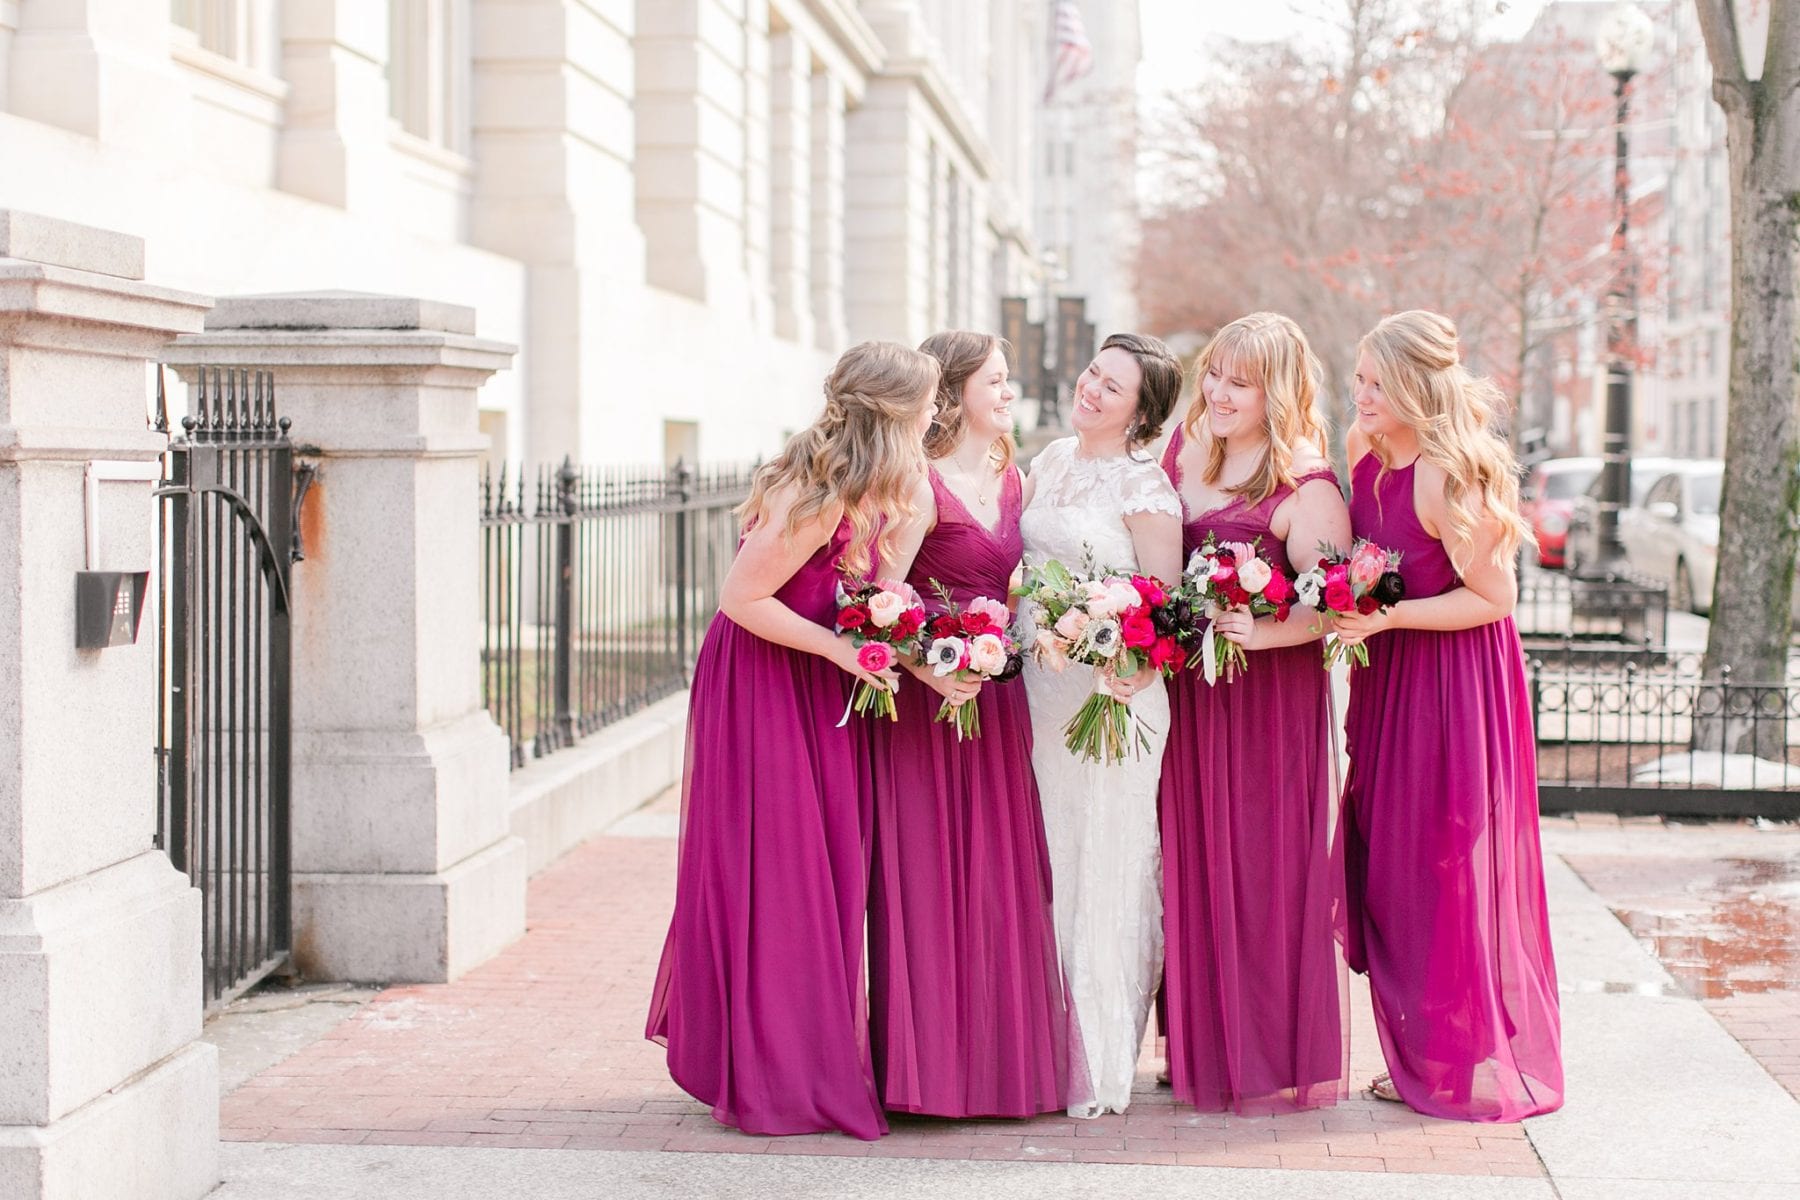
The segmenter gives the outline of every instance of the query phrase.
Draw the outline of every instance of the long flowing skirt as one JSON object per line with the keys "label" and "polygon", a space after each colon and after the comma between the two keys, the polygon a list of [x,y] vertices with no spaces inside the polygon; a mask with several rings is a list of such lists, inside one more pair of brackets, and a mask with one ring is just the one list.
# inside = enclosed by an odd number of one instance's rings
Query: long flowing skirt
{"label": "long flowing skirt", "polygon": [[1535,750],[1517,628],[1510,618],[1479,628],[1446,633],[1402,630],[1385,632],[1369,642],[1370,666],[1354,670],[1347,729],[1350,770],[1342,815],[1347,889],[1346,955],[1351,969],[1368,973],[1382,1047],[1397,1089],[1409,1105],[1426,1115],[1472,1121],[1512,1121],[1557,1109],[1563,1097],[1559,1012],[1538,832]]}
{"label": "long flowing skirt", "polygon": [[918,681],[906,680],[897,699],[898,722],[872,721],[876,810],[869,936],[871,1034],[878,1087],[887,1109],[952,1117],[1021,1117],[1063,1108],[1068,1088],[1070,1015],[1055,942],[1049,861],[1031,760],[1031,737],[1024,689],[1020,683],[988,684],[979,692],[980,736],[959,742],[953,725],[933,721],[941,698]]}
{"label": "long flowing skirt", "polygon": [[1038,784],[1051,863],[1056,928],[1065,976],[1078,1020],[1082,1070],[1071,1069],[1070,1112],[1085,1117],[1128,1108],[1162,955],[1162,919],[1156,795],[1169,719],[1167,696],[1160,680],[1134,696],[1131,706],[1152,731],[1148,750],[1119,764],[1084,764],[1066,750],[1063,726],[1093,690],[1091,669],[1073,665],[1059,675],[1031,663],[1025,670],[1033,727],[1032,763]]}
{"label": "long flowing skirt", "polygon": [[886,1132],[869,1059],[862,970],[868,867],[868,755],[860,722],[834,729],[848,695],[849,676],[825,660],[763,641],[721,615],[714,620],[697,661],[691,697],[676,903],[650,1006],[646,1036],[666,1044],[671,1077],[723,1122],[754,1134],[792,1134],[836,1130],[869,1140]]}
{"label": "long flowing skirt", "polygon": [[1262,1114],[1333,1104],[1348,1092],[1347,993],[1334,933],[1333,905],[1341,890],[1339,867],[1330,849],[1330,684],[1317,642],[1251,653],[1248,670],[1231,682],[1208,686],[1197,670],[1183,673],[1170,682],[1171,730],[1161,784],[1165,951],[1164,994],[1170,1077],[1176,1096],[1202,1110]]}

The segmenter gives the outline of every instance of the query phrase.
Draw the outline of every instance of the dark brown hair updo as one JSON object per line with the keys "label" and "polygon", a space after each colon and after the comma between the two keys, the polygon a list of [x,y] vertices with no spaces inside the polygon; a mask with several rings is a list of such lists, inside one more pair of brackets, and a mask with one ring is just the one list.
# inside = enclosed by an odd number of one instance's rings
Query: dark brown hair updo
{"label": "dark brown hair updo", "polygon": [[1129,440],[1141,446],[1155,440],[1177,404],[1183,384],[1183,374],[1180,362],[1164,342],[1152,336],[1133,333],[1116,333],[1106,338],[1100,349],[1119,348],[1131,353],[1140,368],[1141,380],[1138,391],[1135,426]]}
{"label": "dark brown hair updo", "polygon": [[[998,348],[1010,357],[1011,347],[1005,340],[990,334],[967,331],[946,331],[931,335],[919,347],[920,351],[936,359],[943,368],[938,389],[936,417],[924,440],[925,453],[928,459],[941,458],[953,451],[962,438],[966,418],[962,408],[964,386]],[[990,448],[990,460],[997,469],[1003,470],[1013,463],[1014,449],[1010,435],[997,437]]]}

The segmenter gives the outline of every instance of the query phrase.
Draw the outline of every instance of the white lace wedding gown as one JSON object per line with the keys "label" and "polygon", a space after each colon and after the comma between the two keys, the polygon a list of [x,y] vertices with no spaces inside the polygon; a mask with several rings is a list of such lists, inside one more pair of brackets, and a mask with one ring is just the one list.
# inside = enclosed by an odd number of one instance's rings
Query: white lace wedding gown
{"label": "white lace wedding gown", "polygon": [[[1057,936],[1081,1035],[1091,1093],[1070,1096],[1069,1112],[1082,1117],[1127,1109],[1161,962],[1162,936],[1157,796],[1161,762],[1169,725],[1169,701],[1160,678],[1134,696],[1131,706],[1152,730],[1149,750],[1112,766],[1084,762],[1067,751],[1063,726],[1094,690],[1093,669],[1072,665],[1059,674],[1029,662],[1024,673],[1034,742],[1032,755],[1050,854]],[[1156,461],[1145,455],[1092,460],[1078,454],[1074,437],[1049,444],[1033,462],[1034,495],[1021,520],[1026,563],[1055,559],[1078,572],[1089,549],[1097,566],[1136,572],[1135,547],[1123,519],[1128,513],[1157,512],[1180,516],[1180,501]]]}

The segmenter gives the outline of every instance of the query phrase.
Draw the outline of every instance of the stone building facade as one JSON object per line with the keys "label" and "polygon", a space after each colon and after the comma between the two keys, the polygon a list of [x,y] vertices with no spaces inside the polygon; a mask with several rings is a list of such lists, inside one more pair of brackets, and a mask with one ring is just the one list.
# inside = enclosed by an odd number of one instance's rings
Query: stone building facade
{"label": "stone building facade", "polygon": [[[999,296],[1088,289],[1102,331],[1131,317],[1125,276],[1135,214],[1129,169],[1112,168],[1102,184],[1082,159],[1079,186],[1057,193],[1076,217],[1056,227],[1092,254],[1060,283],[1047,275],[1043,91],[1051,54],[1048,0],[25,0],[0,0],[0,204],[144,237],[148,279],[214,296],[333,288],[425,297],[475,307],[482,335],[519,345],[518,368],[483,390],[483,424],[500,458],[641,461],[766,453],[811,416],[828,362],[850,342],[872,336],[914,342],[942,326],[997,327]],[[1084,155],[1130,148],[1130,104],[1092,100],[1102,82],[1127,95],[1137,50],[1135,2],[1085,5],[1098,69],[1058,103],[1085,113]]]}

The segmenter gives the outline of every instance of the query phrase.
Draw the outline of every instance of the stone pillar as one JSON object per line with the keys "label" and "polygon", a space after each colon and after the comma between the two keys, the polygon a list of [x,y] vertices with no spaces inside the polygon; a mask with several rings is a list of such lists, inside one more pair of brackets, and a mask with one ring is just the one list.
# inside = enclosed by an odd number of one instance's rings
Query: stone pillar
{"label": "stone pillar", "polygon": [[812,74],[811,127],[811,171],[812,303],[817,348],[835,354],[849,346],[845,306],[846,135],[845,122],[847,99],[844,83],[826,68]]}
{"label": "stone pillar", "polygon": [[914,106],[923,104],[909,78],[885,76],[870,81],[863,104],[847,118],[845,259],[847,276],[857,284],[846,296],[846,314],[851,339],[883,338],[914,344],[932,332],[933,269],[938,240],[933,222],[941,216],[941,194],[935,183],[929,129]]}
{"label": "stone pillar", "polygon": [[390,102],[386,71],[389,49],[388,4],[359,0],[312,0],[282,5],[282,74],[291,87],[281,139],[278,172],[280,189],[350,211],[379,214],[391,201]]}
{"label": "stone pillar", "polygon": [[811,54],[804,40],[789,30],[774,36],[771,47],[771,135],[772,185],[771,193],[772,241],[770,263],[775,332],[778,336],[811,346],[815,336],[812,310],[811,277],[812,169]]}
{"label": "stone pillar", "polygon": [[745,0],[638,0],[636,13],[637,215],[647,243],[647,282],[725,310],[748,309],[746,261],[746,155],[747,149]]}
{"label": "stone pillar", "polygon": [[[135,645],[76,649],[75,574],[84,567],[84,475],[92,459],[152,464],[166,442],[147,430],[146,364],[172,334],[199,329],[208,300],[143,284],[141,240],[0,209],[0,1197],[84,1200],[94,1197],[192,1198],[207,1194],[217,1181],[218,1080],[215,1051],[198,1041],[202,1020],[200,896],[155,848],[154,641],[147,620]],[[152,482],[100,486],[103,569],[151,569]]]}
{"label": "stone pillar", "polygon": [[479,560],[477,388],[511,360],[513,347],[475,338],[473,310],[421,300],[347,293],[228,298],[209,316],[206,333],[181,337],[164,355],[185,377],[202,362],[272,370],[278,406],[319,472],[303,513],[306,560],[294,573],[293,790],[294,943],[296,964],[308,977],[372,981],[446,981],[489,957],[524,932],[526,847],[509,833],[508,743],[481,705],[478,676]]}
{"label": "stone pillar", "polygon": [[[147,4],[139,0],[15,0],[11,21],[17,24],[8,68],[7,111],[117,145],[169,147],[171,129],[183,128],[187,89],[177,77],[169,59],[170,11],[166,3]],[[0,33],[0,50],[8,39]]]}
{"label": "stone pillar", "polygon": [[635,0],[473,0],[472,114],[474,157],[479,164],[471,206],[471,242],[529,265],[526,331],[530,369],[524,381],[524,444],[510,448],[514,456],[553,461],[604,438],[595,430],[609,421],[609,389],[603,384],[615,355],[603,333],[621,324],[616,310],[642,292],[645,241],[637,223],[634,173],[633,48]]}

